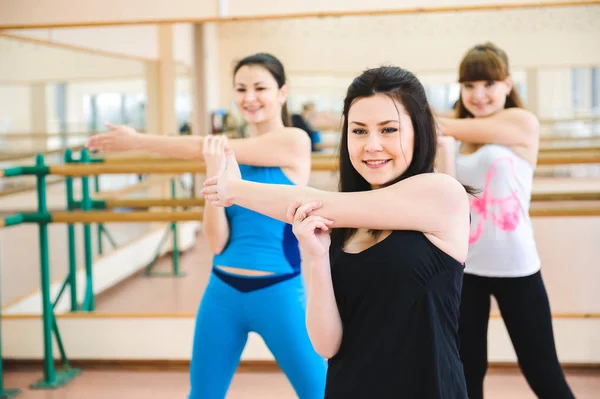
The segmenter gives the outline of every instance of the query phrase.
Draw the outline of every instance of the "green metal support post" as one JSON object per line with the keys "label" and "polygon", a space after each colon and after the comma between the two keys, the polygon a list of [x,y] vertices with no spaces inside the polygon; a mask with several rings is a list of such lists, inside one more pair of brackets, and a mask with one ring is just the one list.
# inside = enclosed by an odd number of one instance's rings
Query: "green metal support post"
{"label": "green metal support post", "polygon": [[[65,384],[81,372],[78,370],[67,370],[58,372],[55,370],[53,354],[52,330],[55,326],[55,331],[58,332],[52,304],[50,297],[50,277],[48,227],[48,221],[41,221],[39,224],[39,235],[41,280],[42,310],[44,349],[44,378],[33,384],[30,388],[39,389],[57,388]],[[36,175],[37,185],[38,214],[47,214],[46,181],[46,175]],[[41,154],[36,154],[36,167],[44,168],[44,156]],[[58,335],[56,339],[60,339]]]}
{"label": "green metal support post", "polygon": [[2,330],[1,326],[2,322],[2,316],[1,312],[2,306],[0,302],[0,399],[9,399],[15,397],[22,392],[18,389],[14,389],[4,388],[3,358],[2,351]]}
{"label": "green metal support post", "polygon": [[[102,223],[98,223],[96,227],[97,227],[97,250],[99,255],[102,255],[103,251],[103,242],[102,238],[103,230],[103,225]],[[100,191],[100,181],[99,183],[100,176],[94,176],[94,191],[97,195]]]}
{"label": "green metal support post", "polygon": [[[180,267],[180,261],[179,263],[180,258],[178,241],[177,222],[171,222],[172,239],[173,247],[172,251],[173,273],[174,276],[179,276],[180,274],[179,265]],[[176,180],[171,178],[171,195],[172,199],[176,199]],[[175,210],[175,208],[172,209]]]}
{"label": "green metal support post", "polygon": [[[88,223],[83,224],[84,242],[84,255],[86,275],[86,286],[85,297],[82,309],[84,311],[95,311],[95,302],[93,288],[93,255],[92,242],[91,225]],[[89,186],[89,176],[83,176],[81,180],[82,182],[82,204],[81,209],[84,211],[92,211],[92,203]],[[82,164],[90,163],[90,159],[88,150],[84,149],[81,152],[81,158],[80,160]]]}
{"label": "green metal support post", "polygon": [[[76,254],[76,239],[75,224],[68,224],[67,228],[68,234],[68,242],[69,270],[68,283],[70,287],[71,312],[75,312],[79,310],[77,294],[77,282],[76,275],[77,271]],[[73,177],[67,176],[65,180],[66,190],[67,211],[72,211],[75,209],[74,202],[74,196]],[[68,164],[73,162],[72,151],[71,149],[66,149],[64,157],[64,161]]]}

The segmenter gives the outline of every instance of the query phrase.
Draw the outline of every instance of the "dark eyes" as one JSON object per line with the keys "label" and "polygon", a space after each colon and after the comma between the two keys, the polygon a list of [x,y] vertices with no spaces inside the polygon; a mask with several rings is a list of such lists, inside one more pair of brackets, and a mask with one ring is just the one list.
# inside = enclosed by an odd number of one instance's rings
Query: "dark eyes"
{"label": "dark eyes", "polygon": [[[383,129],[382,128],[382,133],[386,133],[389,134],[394,133],[398,131],[398,129],[393,127],[388,127]],[[358,128],[351,131],[355,134],[356,134],[360,135],[365,134],[368,132],[364,129],[363,129]]]}
{"label": "dark eyes", "polygon": [[[247,90],[244,88],[237,88],[236,91],[240,93],[244,92]],[[267,89],[263,87],[259,87],[255,89],[258,91],[262,91]]]}
{"label": "dark eyes", "polygon": [[[494,85],[495,83],[495,81],[486,81],[485,85],[486,87],[490,87]],[[473,88],[473,84],[469,83],[465,83],[464,86],[466,88]]]}

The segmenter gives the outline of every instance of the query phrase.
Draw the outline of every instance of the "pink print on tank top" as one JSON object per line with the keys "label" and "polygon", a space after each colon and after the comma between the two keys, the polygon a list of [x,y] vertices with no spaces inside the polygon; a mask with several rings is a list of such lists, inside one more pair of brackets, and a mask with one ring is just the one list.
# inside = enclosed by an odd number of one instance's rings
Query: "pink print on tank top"
{"label": "pink print on tank top", "polygon": [[469,240],[469,244],[473,244],[481,237],[487,220],[490,219],[494,226],[504,231],[510,232],[515,231],[518,226],[520,221],[519,214],[519,203],[516,189],[511,192],[508,196],[502,198],[494,197],[490,191],[489,185],[497,171],[497,166],[502,163],[508,163],[511,177],[516,180],[513,164],[513,159],[509,157],[503,157],[495,160],[490,166],[486,174],[483,192],[480,198],[473,198],[470,208],[473,213],[478,215],[478,219],[477,224],[471,227]]}

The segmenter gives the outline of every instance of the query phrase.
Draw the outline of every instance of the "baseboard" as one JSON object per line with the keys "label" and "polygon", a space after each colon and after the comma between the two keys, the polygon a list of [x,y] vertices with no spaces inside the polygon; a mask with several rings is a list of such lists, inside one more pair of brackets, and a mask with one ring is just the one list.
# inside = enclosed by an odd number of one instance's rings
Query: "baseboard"
{"label": "baseboard", "polygon": [[[125,360],[117,359],[113,360],[103,359],[77,359],[68,361],[72,368],[79,368],[87,370],[107,370],[142,371],[188,371],[190,364],[190,360]],[[237,371],[240,372],[280,372],[281,370],[276,361],[272,360],[242,360],[239,365]],[[27,370],[42,370],[44,366],[43,360],[37,359],[4,359],[4,371]],[[59,360],[55,360],[55,367],[59,370],[62,366]]]}
{"label": "baseboard", "polygon": [[[189,360],[126,360],[88,359],[70,360],[71,367],[89,370],[117,370],[140,371],[188,371],[190,363]],[[239,365],[237,371],[240,372],[280,372],[281,370],[276,361],[272,360],[242,360]],[[38,359],[4,359],[4,367],[6,371],[23,370],[28,370],[32,369],[39,370],[43,369],[43,361]],[[562,367],[567,372],[580,374],[584,373],[588,374],[600,374],[600,363],[563,363]],[[519,368],[517,363],[507,362],[490,362],[488,366],[488,371],[512,371],[519,372]],[[55,366],[60,369],[61,366],[60,361],[56,361]]]}

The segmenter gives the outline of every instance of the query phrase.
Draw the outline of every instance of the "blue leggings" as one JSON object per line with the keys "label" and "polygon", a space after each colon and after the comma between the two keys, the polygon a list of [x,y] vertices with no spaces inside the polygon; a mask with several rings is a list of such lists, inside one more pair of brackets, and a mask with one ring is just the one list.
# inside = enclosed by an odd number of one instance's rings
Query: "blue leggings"
{"label": "blue leggings", "polygon": [[266,281],[266,277],[240,277],[218,270],[212,273],[198,311],[196,323],[190,372],[191,388],[189,399],[224,399],[239,362],[250,330],[260,335],[291,383],[300,399],[323,399],[326,376],[326,361],[315,352],[309,339],[305,322],[306,300],[304,286],[301,274],[265,287],[253,290],[239,289],[231,281],[239,280],[241,284]]}

